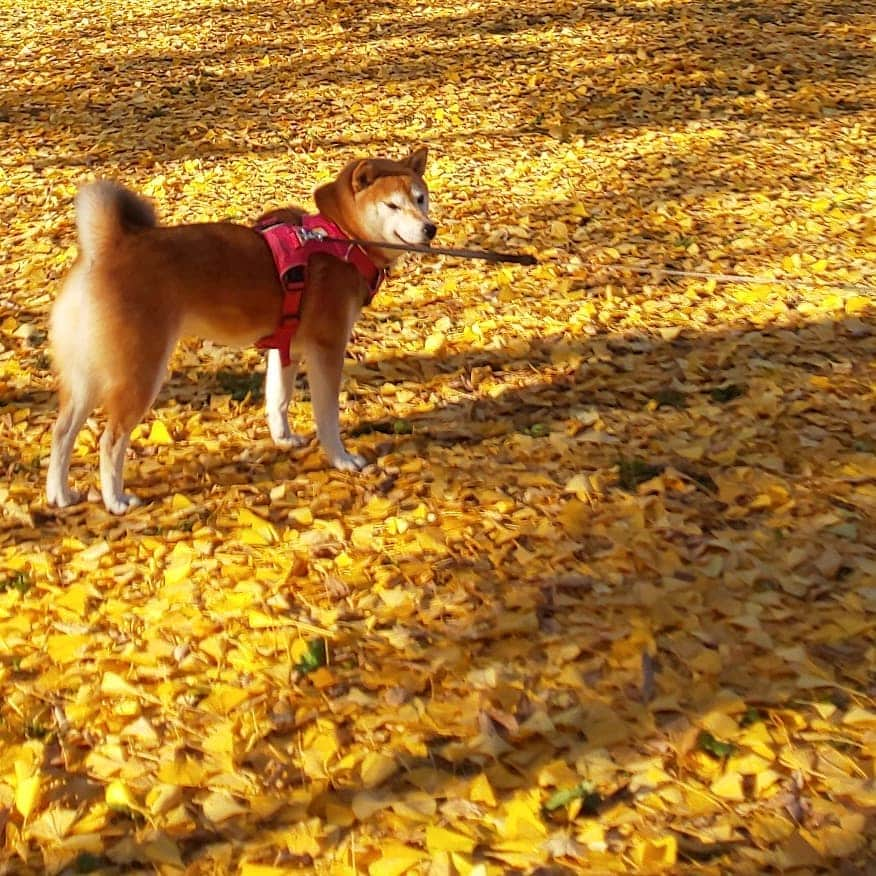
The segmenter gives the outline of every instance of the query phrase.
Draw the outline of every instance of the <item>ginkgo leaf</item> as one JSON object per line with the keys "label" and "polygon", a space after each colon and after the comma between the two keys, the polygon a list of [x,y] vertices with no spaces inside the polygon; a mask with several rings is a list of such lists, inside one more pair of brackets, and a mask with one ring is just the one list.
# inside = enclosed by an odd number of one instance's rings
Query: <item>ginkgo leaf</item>
{"label": "ginkgo leaf", "polygon": [[238,524],[243,527],[238,535],[248,543],[257,544],[270,544],[278,541],[278,535],[276,529],[271,523],[255,514],[247,509],[241,509],[237,515]]}
{"label": "ginkgo leaf", "polygon": [[141,745],[145,748],[155,748],[160,742],[160,737],[151,722],[142,715],[122,729],[120,735],[124,738],[131,740],[135,740],[137,744]]}
{"label": "ginkgo leaf", "polygon": [[353,798],[351,806],[351,811],[354,817],[360,821],[365,822],[376,813],[390,806],[391,799],[379,792],[367,791],[356,793]]}
{"label": "ginkgo leaf", "polygon": [[108,671],[103,674],[101,681],[101,693],[110,696],[120,696],[137,697],[141,695],[141,691],[114,672]]}
{"label": "ginkgo leaf", "polygon": [[14,799],[15,807],[22,817],[28,819],[38,802],[42,788],[42,776],[37,773],[32,775],[23,775],[19,776],[16,783]]}
{"label": "ginkgo leaf", "polygon": [[105,793],[105,800],[110,809],[121,811],[129,811],[138,812],[142,810],[137,802],[130,788],[123,781],[117,780],[106,786]]}
{"label": "ginkgo leaf", "polygon": [[472,802],[483,803],[489,806],[493,807],[497,805],[497,801],[493,790],[486,775],[480,773],[472,782],[469,792],[469,798]]}
{"label": "ginkgo leaf", "polygon": [[745,799],[745,795],[742,776],[738,773],[729,771],[723,775],[712,783],[711,788],[712,792],[723,798],[736,801],[741,801]]}
{"label": "ginkgo leaf", "polygon": [[517,792],[508,803],[505,808],[505,817],[502,832],[503,837],[510,840],[534,839],[544,837],[547,833],[547,829],[541,814],[541,807],[538,795],[533,792]]}
{"label": "ginkgo leaf", "polygon": [[158,784],[149,790],[146,796],[145,803],[151,814],[158,815],[165,813],[178,804],[182,798],[182,790],[178,785]]}
{"label": "ginkgo leaf", "polygon": [[184,758],[163,762],[156,773],[159,780],[169,785],[175,785],[197,787],[203,786],[211,772],[204,764],[190,757],[182,757]]}
{"label": "ginkgo leaf", "polygon": [[474,839],[459,832],[435,825],[429,825],[426,829],[426,845],[430,853],[443,851],[460,852],[472,852],[476,844]]}
{"label": "ginkgo leaf", "polygon": [[218,824],[236,816],[242,815],[248,812],[247,807],[238,802],[229,794],[223,791],[217,791],[209,794],[201,803],[204,814],[210,821]]}
{"label": "ginkgo leaf", "polygon": [[398,768],[395,758],[389,756],[379,752],[369,752],[362,761],[360,773],[363,787],[369,789],[377,787],[395,773]]}
{"label": "ginkgo leaf", "polygon": [[675,867],[677,855],[677,839],[672,835],[653,839],[638,839],[634,841],[632,852],[633,859],[638,867],[647,872],[662,872]]}
{"label": "ginkgo leaf", "polygon": [[162,833],[145,844],[144,851],[149,861],[158,864],[182,869],[183,862],[179,847],[173,839]]}
{"label": "ginkgo leaf", "polygon": [[422,851],[414,848],[396,843],[388,843],[381,851],[381,857],[369,865],[368,872],[370,876],[399,876],[417,865],[426,857]]}
{"label": "ginkgo leaf", "polygon": [[171,502],[171,506],[173,510],[186,510],[194,506],[194,504],[190,498],[182,494],[177,493],[173,495]]}
{"label": "ginkgo leaf", "polygon": [[27,829],[28,836],[50,845],[57,845],[62,843],[78,818],[79,813],[75,809],[55,807],[44,811],[40,816],[29,823]]}
{"label": "ginkgo leaf", "polygon": [[152,424],[147,438],[144,440],[147,444],[160,446],[165,445],[172,445],[174,442],[165,423],[160,420],[155,420]]}
{"label": "ginkgo leaf", "polygon": [[93,638],[85,634],[56,634],[49,637],[46,642],[46,649],[49,656],[52,660],[61,663],[68,663],[82,656],[93,642]]}
{"label": "ginkgo leaf", "polygon": [[446,337],[443,332],[438,331],[428,336],[425,341],[423,346],[425,353],[433,354],[440,350],[445,345]]}

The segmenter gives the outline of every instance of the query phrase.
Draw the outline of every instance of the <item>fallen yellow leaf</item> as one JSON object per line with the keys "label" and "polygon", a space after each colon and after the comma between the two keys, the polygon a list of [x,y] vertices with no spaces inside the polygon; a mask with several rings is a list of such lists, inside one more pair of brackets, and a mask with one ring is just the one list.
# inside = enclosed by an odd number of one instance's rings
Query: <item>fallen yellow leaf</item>
{"label": "fallen yellow leaf", "polygon": [[477,843],[473,838],[462,833],[435,825],[429,825],[426,829],[426,845],[429,852],[433,853],[443,851],[472,853]]}

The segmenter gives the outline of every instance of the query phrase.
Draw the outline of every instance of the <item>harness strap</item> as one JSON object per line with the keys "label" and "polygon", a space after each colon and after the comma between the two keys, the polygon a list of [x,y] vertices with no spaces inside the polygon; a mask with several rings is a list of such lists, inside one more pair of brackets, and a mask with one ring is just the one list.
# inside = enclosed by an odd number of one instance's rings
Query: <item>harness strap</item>
{"label": "harness strap", "polygon": [[318,253],[325,253],[353,265],[366,282],[368,290],[365,305],[371,303],[386,275],[386,269],[377,267],[362,247],[349,239],[337,225],[318,215],[303,215],[301,226],[281,222],[256,226],[271,250],[284,292],[282,313],[277,327],[273,333],[256,341],[258,349],[279,349],[283,368],[291,364],[290,347],[300,325],[300,312],[306,280],[306,270],[310,257]]}

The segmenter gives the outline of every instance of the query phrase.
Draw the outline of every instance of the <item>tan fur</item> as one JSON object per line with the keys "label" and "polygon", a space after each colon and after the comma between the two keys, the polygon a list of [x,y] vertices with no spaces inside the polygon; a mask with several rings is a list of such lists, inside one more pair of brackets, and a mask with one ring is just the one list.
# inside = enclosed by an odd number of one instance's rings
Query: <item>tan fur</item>
{"label": "tan fur", "polygon": [[[281,317],[283,293],[268,245],[255,230],[226,222],[169,227],[156,226],[150,205],[119,185],[103,181],[84,187],[76,200],[81,252],[52,310],[50,334],[59,382],[59,409],[47,481],[47,500],[61,507],[79,500],[68,484],[68,470],[74,437],[93,407],[102,405],[108,422],[101,443],[101,487],[105,505],[113,513],[123,513],[138,501],[122,492],[122,465],[129,434],[150,407],[164,379],[169,356],[181,335],[194,335],[233,345],[249,345],[273,331]],[[299,330],[291,351],[307,365],[319,437],[335,466],[349,471],[363,467],[365,459],[346,453],[339,438],[337,401],[345,348],[368,291],[355,267],[326,255],[316,255],[309,262]],[[401,162],[373,159],[351,162],[335,180],[314,193],[319,210],[352,237],[427,243],[436,230],[427,217],[428,195],[422,177],[427,151],[420,149]],[[266,397],[271,434],[282,447],[294,446],[301,441],[290,433],[286,416],[296,366],[280,370],[279,356],[271,350]],[[379,267],[388,265],[398,252],[378,249],[368,253]],[[303,211],[289,208],[267,215],[298,224]]]}

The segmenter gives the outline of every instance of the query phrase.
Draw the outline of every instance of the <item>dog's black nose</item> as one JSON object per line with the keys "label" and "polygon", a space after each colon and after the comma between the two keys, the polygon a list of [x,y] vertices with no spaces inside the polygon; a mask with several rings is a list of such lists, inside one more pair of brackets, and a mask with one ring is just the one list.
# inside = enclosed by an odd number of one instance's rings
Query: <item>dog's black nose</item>
{"label": "dog's black nose", "polygon": [[437,232],[437,228],[435,224],[431,223],[424,224],[423,230],[426,237],[430,240],[434,238]]}

